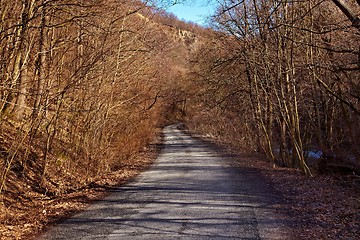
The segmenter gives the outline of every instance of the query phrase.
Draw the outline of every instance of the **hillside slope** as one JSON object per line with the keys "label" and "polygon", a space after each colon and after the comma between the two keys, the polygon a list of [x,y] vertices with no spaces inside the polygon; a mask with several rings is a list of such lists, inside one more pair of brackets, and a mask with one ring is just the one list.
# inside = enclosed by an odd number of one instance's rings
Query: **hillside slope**
{"label": "hillside slope", "polygon": [[[23,1],[24,5],[2,0],[0,13],[7,18],[1,23],[6,27],[0,33],[0,47],[6,51],[0,51],[1,66],[0,113],[0,239],[27,239],[48,224],[82,207],[85,203],[102,195],[107,188],[118,184],[132,177],[148,166],[157,154],[161,127],[169,122],[176,121],[184,115],[180,104],[183,100],[182,79],[186,79],[189,53],[196,43],[196,35],[189,30],[200,27],[187,25],[137,1],[107,1],[97,0],[81,5],[71,1]],[[180,29],[180,24],[188,29]]]}

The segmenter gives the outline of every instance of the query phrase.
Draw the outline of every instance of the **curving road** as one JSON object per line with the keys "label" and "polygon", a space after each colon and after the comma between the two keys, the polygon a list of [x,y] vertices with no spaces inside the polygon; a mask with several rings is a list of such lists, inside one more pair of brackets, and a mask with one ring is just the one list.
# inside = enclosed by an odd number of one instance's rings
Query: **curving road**
{"label": "curving road", "polygon": [[281,227],[285,221],[275,214],[272,208],[277,199],[275,195],[256,172],[232,166],[230,158],[213,150],[207,143],[193,138],[175,125],[164,128],[164,149],[150,170],[140,175],[133,181],[117,189],[106,198],[90,206],[87,210],[76,215],[55,226],[37,239],[110,239],[203,239],[288,239]]}

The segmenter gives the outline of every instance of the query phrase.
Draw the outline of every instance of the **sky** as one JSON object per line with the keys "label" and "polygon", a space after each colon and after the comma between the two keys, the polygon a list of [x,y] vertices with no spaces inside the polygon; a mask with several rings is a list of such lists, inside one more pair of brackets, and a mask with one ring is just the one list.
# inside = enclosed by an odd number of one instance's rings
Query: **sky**
{"label": "sky", "polygon": [[215,10],[215,5],[214,0],[193,0],[191,1],[185,1],[185,3],[177,4],[166,9],[167,12],[170,12],[174,14],[181,20],[190,21],[196,23],[200,25],[206,25],[206,17],[207,17],[213,14]]}

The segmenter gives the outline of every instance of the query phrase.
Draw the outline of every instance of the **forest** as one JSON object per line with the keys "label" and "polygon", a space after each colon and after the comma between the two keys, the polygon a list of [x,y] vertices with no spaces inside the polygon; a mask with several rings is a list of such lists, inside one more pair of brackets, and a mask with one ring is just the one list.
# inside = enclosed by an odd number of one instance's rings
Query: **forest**
{"label": "forest", "polygon": [[44,199],[58,199],[67,194],[79,191],[112,172],[122,169],[126,166],[131,173],[131,159],[147,147],[158,135],[161,128],[171,116],[181,92],[180,81],[185,71],[185,61],[187,53],[184,42],[192,39],[179,34],[181,23],[189,30],[197,26],[190,24],[186,25],[160,9],[148,6],[141,1],[115,0],[33,0],[11,1],[0,1],[0,161],[0,197],[1,227],[17,225],[17,230],[27,229],[22,227],[21,222],[32,214],[27,209],[41,209],[33,203]]}
{"label": "forest", "polygon": [[[170,84],[181,76],[182,68],[170,62],[178,61],[172,51],[178,46],[164,31],[159,33],[157,24],[153,18],[154,13],[141,2],[115,1],[40,1],[1,1],[1,105],[0,109],[2,134],[1,139],[1,181],[0,194],[6,189],[5,185],[9,175],[13,172],[25,174],[36,166],[40,172],[39,184],[46,184],[48,175],[56,173],[57,178],[78,178],[85,181],[101,173],[116,169],[121,160],[129,157],[150,142],[156,127],[161,126],[162,117],[171,106],[172,95],[176,95],[176,84]],[[60,183],[56,190],[60,192],[67,187]]]}
{"label": "forest", "polygon": [[[313,171],[342,171],[359,172],[359,150],[357,142],[359,137],[360,94],[359,90],[360,70],[360,40],[358,20],[359,2],[349,3],[348,9],[357,9],[353,24],[332,1],[223,1],[213,19],[213,28],[218,31],[211,33],[197,53],[193,55],[194,78],[200,86],[200,93],[192,106],[196,108],[193,127],[243,148],[265,153],[268,159],[276,165],[300,168],[304,174],[311,175]],[[200,111],[206,108],[210,111]]]}
{"label": "forest", "polygon": [[307,0],[295,1],[273,0],[218,0],[218,8],[207,27],[180,20],[149,2],[134,0],[0,0],[0,208],[2,221],[16,221],[11,212],[14,204],[29,204],[37,198],[47,197],[54,199],[76,191],[113,172],[121,170],[133,157],[147,149],[160,135],[161,128],[168,124],[181,121],[192,131],[226,143],[246,152],[263,154],[271,165],[299,169],[305,175],[336,173],[360,175],[360,148],[358,142],[360,135],[360,0],[346,1]]}

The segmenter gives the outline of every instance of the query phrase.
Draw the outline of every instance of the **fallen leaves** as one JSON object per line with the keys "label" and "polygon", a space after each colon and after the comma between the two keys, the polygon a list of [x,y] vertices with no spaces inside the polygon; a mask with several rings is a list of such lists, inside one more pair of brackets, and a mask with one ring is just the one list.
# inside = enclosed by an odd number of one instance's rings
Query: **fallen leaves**
{"label": "fallen leaves", "polygon": [[360,203],[357,199],[360,194],[360,184],[359,179],[339,176],[321,176],[307,177],[298,172],[291,169],[281,168],[273,169],[265,165],[264,162],[259,162],[257,167],[268,180],[270,181],[277,191],[281,193],[290,206],[289,213],[295,218],[298,223],[296,228],[290,230],[296,233],[300,239],[360,239]]}
{"label": "fallen leaves", "polygon": [[90,203],[95,200],[100,199],[106,195],[108,189],[116,187],[120,184],[125,182],[132,178],[148,167],[157,156],[160,150],[159,146],[155,144],[152,148],[148,148],[146,152],[139,153],[136,157],[130,158],[124,164],[118,171],[109,173],[105,175],[99,176],[92,182],[88,185],[80,184],[74,189],[69,181],[67,184],[71,187],[70,191],[54,196],[50,197],[35,191],[32,186],[25,184],[20,184],[16,185],[17,192],[8,192],[7,198],[12,200],[7,202],[7,206],[0,204],[0,240],[26,239],[26,240],[35,238],[38,234],[49,226],[64,218],[85,208]]}
{"label": "fallen leaves", "polygon": [[258,171],[283,198],[284,202],[281,207],[281,210],[285,210],[289,216],[296,223],[295,226],[288,227],[287,231],[293,233],[298,239],[305,240],[323,239],[324,240],[343,240],[360,239],[360,177],[353,175],[317,175],[310,177],[302,175],[300,171],[295,169],[277,167],[273,168],[271,163],[263,160],[262,155],[239,153],[239,150],[229,147],[228,145],[212,141],[216,147],[218,147],[228,154],[232,154],[238,166],[244,168],[249,168],[255,171]]}

